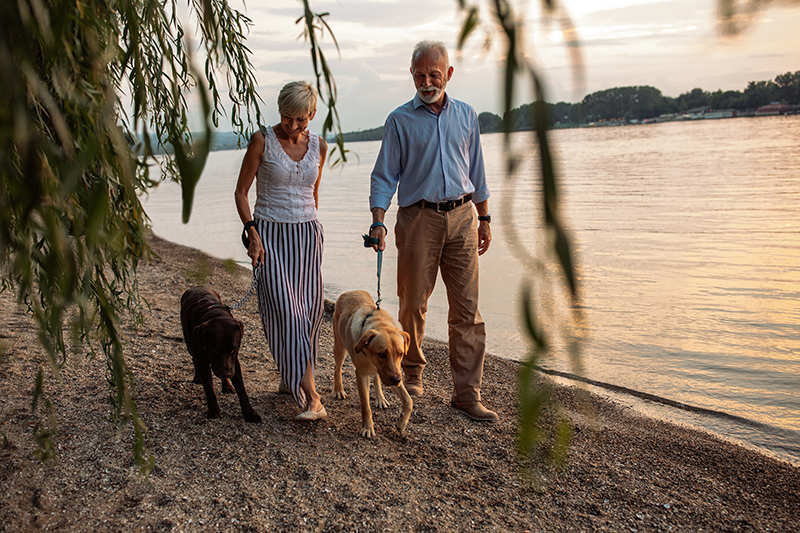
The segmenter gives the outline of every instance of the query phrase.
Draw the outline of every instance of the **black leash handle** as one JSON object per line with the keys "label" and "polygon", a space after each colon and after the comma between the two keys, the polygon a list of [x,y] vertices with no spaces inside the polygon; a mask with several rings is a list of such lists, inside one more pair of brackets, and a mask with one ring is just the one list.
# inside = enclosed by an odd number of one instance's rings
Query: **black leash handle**
{"label": "black leash handle", "polygon": [[253,220],[251,220],[245,223],[241,238],[243,244],[245,248],[249,250],[249,243],[250,245],[249,237],[247,231],[251,226],[254,227],[256,226],[256,222]]}

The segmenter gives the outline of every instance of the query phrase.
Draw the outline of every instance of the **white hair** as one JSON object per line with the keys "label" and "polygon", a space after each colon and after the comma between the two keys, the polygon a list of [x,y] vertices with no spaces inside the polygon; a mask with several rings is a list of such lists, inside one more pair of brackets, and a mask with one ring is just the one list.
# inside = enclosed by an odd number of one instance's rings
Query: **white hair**
{"label": "white hair", "polygon": [[435,51],[441,54],[443,58],[444,58],[448,68],[450,67],[448,51],[444,43],[440,41],[423,40],[417,43],[412,53],[411,66],[412,70],[420,57],[424,55]]}

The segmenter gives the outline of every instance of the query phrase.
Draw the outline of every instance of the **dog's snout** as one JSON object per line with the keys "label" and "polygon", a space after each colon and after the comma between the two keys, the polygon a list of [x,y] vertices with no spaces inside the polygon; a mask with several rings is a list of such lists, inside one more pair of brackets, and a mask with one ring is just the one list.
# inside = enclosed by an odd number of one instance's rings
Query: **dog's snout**
{"label": "dog's snout", "polygon": [[401,376],[399,375],[391,375],[389,379],[391,386],[397,386],[401,381]]}
{"label": "dog's snout", "polygon": [[222,379],[230,379],[234,376],[236,368],[236,359],[229,356],[221,359],[213,360],[211,365],[213,373]]}

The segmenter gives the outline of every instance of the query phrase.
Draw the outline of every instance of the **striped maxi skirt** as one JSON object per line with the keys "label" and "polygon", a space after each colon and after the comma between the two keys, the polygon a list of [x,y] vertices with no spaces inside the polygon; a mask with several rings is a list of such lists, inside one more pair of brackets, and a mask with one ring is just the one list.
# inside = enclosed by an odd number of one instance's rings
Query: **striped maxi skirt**
{"label": "striped maxi skirt", "polygon": [[257,228],[265,250],[265,263],[257,285],[258,305],[264,331],[271,353],[282,378],[289,388],[294,399],[301,409],[305,407],[306,395],[300,386],[310,361],[312,372],[315,368],[324,303],[324,296],[321,270],[323,247],[323,225],[317,220],[300,223],[281,223],[256,219]]}

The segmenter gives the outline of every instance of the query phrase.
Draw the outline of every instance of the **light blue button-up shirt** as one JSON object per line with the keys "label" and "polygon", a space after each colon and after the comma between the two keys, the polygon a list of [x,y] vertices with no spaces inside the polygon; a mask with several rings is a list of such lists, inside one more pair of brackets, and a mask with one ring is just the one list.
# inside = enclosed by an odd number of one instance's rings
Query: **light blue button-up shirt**
{"label": "light blue button-up shirt", "polygon": [[477,114],[471,106],[448,96],[439,116],[435,113],[416,94],[412,100],[394,110],[386,120],[381,148],[371,176],[370,209],[378,207],[387,210],[396,191],[398,204],[403,208],[424,199],[433,202],[457,199],[472,192],[474,202],[479,203],[488,199],[490,195],[486,181]]}

